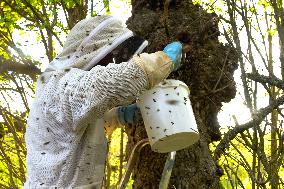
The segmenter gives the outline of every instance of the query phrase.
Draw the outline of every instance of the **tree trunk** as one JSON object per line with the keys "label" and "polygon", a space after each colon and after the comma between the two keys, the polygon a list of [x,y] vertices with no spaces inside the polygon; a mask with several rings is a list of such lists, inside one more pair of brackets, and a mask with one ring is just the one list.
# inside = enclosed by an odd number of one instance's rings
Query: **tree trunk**
{"label": "tree trunk", "polygon": [[[271,143],[270,141],[271,147],[270,146],[271,155],[271,159],[270,163],[271,167],[270,173],[271,177],[270,181],[271,187],[271,189],[276,189],[278,188],[279,178],[279,174],[278,176],[279,171],[277,157],[278,159],[277,149],[278,151],[277,132],[278,113],[276,109],[274,109],[271,113]],[[269,32],[268,37],[268,47],[269,51],[268,60],[268,67],[270,77],[273,73],[274,74],[273,64],[272,49],[272,36]],[[271,95],[270,97],[270,101],[272,101],[276,99],[277,97],[276,87],[274,86],[270,86]]]}
{"label": "tree trunk", "polygon": [[[193,189],[219,188],[219,179],[222,174],[222,170],[213,159],[210,152],[209,147],[210,142],[220,140],[221,136],[217,119],[217,114],[220,110],[223,102],[227,102],[234,98],[236,90],[233,78],[233,73],[237,66],[237,60],[234,50],[218,42],[219,31],[218,30],[218,18],[216,14],[210,14],[205,12],[199,5],[193,5],[191,1],[187,0],[179,0],[171,1],[168,11],[164,11],[163,0],[132,0],[132,15],[127,22],[128,28],[138,35],[143,37],[149,41],[148,53],[160,50],[168,43],[177,40],[184,42],[190,46],[190,50],[181,69],[173,73],[168,77],[183,81],[188,85],[191,91],[191,100],[197,123],[200,136],[200,141],[188,148],[177,152],[176,158],[169,186],[169,188]],[[159,183],[167,154],[153,153],[148,145],[142,151],[136,167],[134,167],[133,176],[134,181],[133,188],[137,189],[158,188]],[[135,127],[125,128],[128,135],[127,151],[129,153],[134,144],[147,136],[142,122]]]}

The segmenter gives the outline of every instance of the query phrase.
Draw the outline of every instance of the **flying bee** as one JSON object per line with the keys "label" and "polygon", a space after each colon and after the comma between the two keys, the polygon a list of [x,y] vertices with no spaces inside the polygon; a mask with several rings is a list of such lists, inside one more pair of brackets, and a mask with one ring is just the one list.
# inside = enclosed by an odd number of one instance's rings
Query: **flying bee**
{"label": "flying bee", "polygon": [[166,103],[171,105],[175,105],[179,102],[176,100],[167,100]]}

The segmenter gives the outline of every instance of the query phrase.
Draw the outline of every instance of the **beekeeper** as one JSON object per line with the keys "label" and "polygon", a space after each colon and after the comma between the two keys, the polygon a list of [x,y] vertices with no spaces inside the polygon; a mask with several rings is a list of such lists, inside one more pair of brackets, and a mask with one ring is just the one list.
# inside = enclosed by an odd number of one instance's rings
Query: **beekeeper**
{"label": "beekeeper", "polygon": [[105,133],[122,124],[132,124],[135,120],[135,112],[138,108],[134,105],[126,106],[131,103],[144,91],[151,88],[167,77],[171,71],[179,67],[182,45],[178,42],[171,43],[162,51],[151,54],[141,53],[148,43],[144,40],[136,36],[115,18],[108,15],[85,19],[76,24],[68,36],[62,51],[49,65],[45,72],[41,74],[37,82],[36,97],[31,107],[25,136],[27,149],[27,179],[24,185],[24,189],[33,188],[101,188],[102,184],[107,153],[107,142]]}

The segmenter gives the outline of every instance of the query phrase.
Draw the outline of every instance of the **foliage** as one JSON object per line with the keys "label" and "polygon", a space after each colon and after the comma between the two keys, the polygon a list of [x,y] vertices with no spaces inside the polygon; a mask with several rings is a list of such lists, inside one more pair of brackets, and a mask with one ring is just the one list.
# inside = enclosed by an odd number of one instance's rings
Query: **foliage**
{"label": "foliage", "polygon": [[[80,20],[89,15],[95,16],[99,14],[112,12],[111,5],[119,2],[104,0],[100,2],[91,0],[87,1],[81,0],[1,0],[0,5],[0,134],[0,188],[20,188],[25,180],[25,157],[26,151],[24,143],[24,134],[29,107],[35,92],[35,82],[38,75],[56,55],[62,47],[64,38],[69,30]],[[194,1],[201,4],[210,12],[214,12],[219,15],[222,32],[220,40],[238,49],[240,66],[238,85],[239,94],[250,111],[251,115],[258,116],[259,109],[266,106],[282,95],[283,88],[277,87],[268,79],[260,82],[259,77],[249,77],[247,73],[252,73],[256,76],[263,75],[272,78],[284,78],[283,68],[284,64],[283,9],[282,1],[268,0],[246,1],[213,0],[201,1]],[[217,158],[219,164],[223,169],[224,175],[221,179],[221,187],[226,188],[275,188],[283,186],[284,171],[283,160],[283,117],[281,106],[266,114],[262,122],[239,133],[233,140],[229,141],[221,157]],[[126,161],[125,155],[126,136],[122,137],[120,128],[112,135],[107,169],[106,182],[110,188],[115,188],[123,172]],[[241,116],[236,115],[230,127],[224,131],[224,135],[242,125],[239,120]],[[212,153],[217,149],[222,142],[211,145]],[[127,188],[132,188],[130,182]],[[123,137],[123,145],[120,144]]]}
{"label": "foliage", "polygon": [[[110,169],[110,175],[108,175],[108,170],[106,170],[106,178],[108,178],[111,180],[106,179],[107,183],[109,180],[109,185],[105,188],[116,188],[119,182],[120,163],[121,159],[123,164],[122,170],[123,174],[125,171],[126,161],[125,152],[127,139],[127,135],[123,132],[123,129],[119,129],[115,130],[111,137],[109,139],[109,145],[110,145],[107,164],[108,163],[107,169]],[[123,152],[121,155],[121,134],[123,134]],[[132,185],[133,181],[131,178],[126,188],[131,188],[131,183]],[[119,157],[123,156],[122,157],[122,158]]]}
{"label": "foliage", "polygon": [[[26,170],[25,163],[25,159],[26,151],[24,141],[24,135],[29,107],[34,96],[36,80],[38,75],[48,62],[52,60],[63,45],[62,39],[66,36],[66,33],[80,20],[91,14],[88,10],[88,1],[80,0],[67,0],[63,1],[55,0],[4,0],[0,2],[0,99],[0,158],[1,162],[0,169],[0,188],[21,188],[25,180],[25,174]],[[93,12],[97,11],[94,4]],[[103,2],[107,5],[108,1]]]}
{"label": "foliage", "polygon": [[3,122],[0,123],[1,129],[0,147],[1,161],[2,163],[0,167],[0,173],[1,177],[0,186],[4,187],[9,186],[16,188],[22,186],[25,179],[25,157],[26,151],[24,143],[24,129],[21,124],[27,122],[25,121],[26,117],[25,114],[20,115],[12,114],[5,109],[1,109],[1,114],[3,118]]}
{"label": "foliage", "polygon": [[[283,47],[283,37],[281,37],[283,29],[283,8],[282,1],[269,1],[265,0],[253,1],[202,1],[203,5],[209,10],[218,13],[221,23],[219,28],[223,28],[223,36],[225,42],[235,47],[239,54],[240,72],[240,77],[238,81],[238,90],[251,114],[255,121],[257,116],[263,116],[261,123],[252,125],[238,134],[234,140],[227,141],[226,150],[218,161],[223,168],[225,176],[222,177],[221,182],[225,188],[279,188],[283,183],[283,146],[283,115],[280,109],[273,110],[264,115],[256,115],[260,112],[259,110],[276,99],[281,97],[283,88],[269,82],[269,78],[284,78],[283,73]],[[228,127],[237,132],[237,127],[241,127],[238,120],[244,115],[235,115],[233,118],[233,127]],[[224,139],[230,133],[226,130]],[[267,79],[259,81],[260,76]],[[223,139],[217,146],[221,144],[225,144]],[[276,45],[280,40],[280,46]]]}

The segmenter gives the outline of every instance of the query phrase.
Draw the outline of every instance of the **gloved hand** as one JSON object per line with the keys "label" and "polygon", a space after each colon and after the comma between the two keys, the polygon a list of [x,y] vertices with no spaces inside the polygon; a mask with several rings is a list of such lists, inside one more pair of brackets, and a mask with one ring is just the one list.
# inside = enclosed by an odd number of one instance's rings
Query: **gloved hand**
{"label": "gloved hand", "polygon": [[117,112],[118,110],[118,119],[120,123],[124,125],[131,124],[136,124],[138,121],[138,114],[139,114],[137,105],[136,106],[136,103],[126,106],[122,106],[118,107]]}
{"label": "gloved hand", "polygon": [[180,42],[176,41],[177,42],[173,42],[169,44],[164,48],[163,52],[164,52],[170,57],[174,64],[174,68],[173,69],[174,71],[178,69],[181,65],[182,51],[182,44]]}

